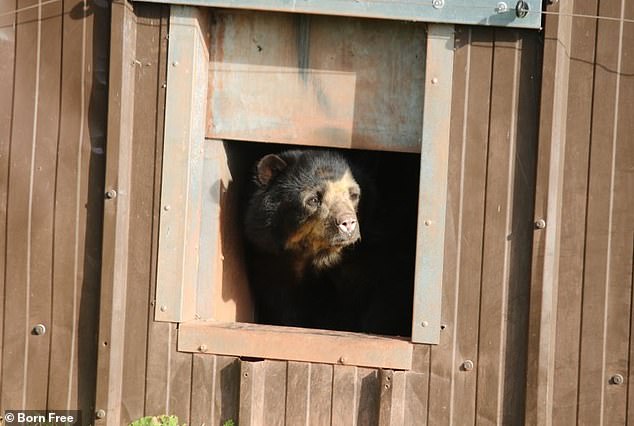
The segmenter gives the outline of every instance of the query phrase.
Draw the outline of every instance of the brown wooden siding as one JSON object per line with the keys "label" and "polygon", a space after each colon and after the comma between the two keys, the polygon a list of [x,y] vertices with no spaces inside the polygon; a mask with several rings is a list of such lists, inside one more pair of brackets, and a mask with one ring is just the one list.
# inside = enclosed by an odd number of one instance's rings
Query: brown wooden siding
{"label": "brown wooden siding", "polygon": [[[103,173],[105,162],[105,124],[109,21],[109,10],[105,2],[58,1],[39,6],[37,1],[4,1],[0,6],[0,216],[0,294],[5,302],[0,305],[1,352],[0,410],[24,408],[82,409],[87,414],[92,411],[96,371],[95,333],[98,319]],[[39,322],[47,327],[44,335],[34,335],[31,330]],[[10,13],[17,9],[25,9],[18,13]]]}
{"label": "brown wooden siding", "polygon": [[[537,235],[535,244],[534,295],[533,315],[539,315],[542,296],[552,292],[556,297],[548,304],[541,303],[541,311],[550,310],[552,328],[549,346],[539,349],[551,360],[549,365],[538,363],[537,347],[532,345],[530,377],[529,381],[528,418],[531,423],[542,423],[550,418],[562,424],[625,424],[631,422],[630,378],[632,331],[632,266],[634,234],[634,136],[632,118],[634,114],[634,59],[630,45],[634,39],[634,24],[618,19],[633,19],[634,7],[630,2],[618,0],[596,1],[579,0],[561,6],[561,12],[609,17],[617,20],[577,18],[551,16],[547,18],[543,74],[540,162],[536,200],[536,215],[559,227],[558,245],[549,245],[544,236]],[[550,193],[553,180],[547,156],[561,150],[556,172],[561,174],[561,193],[560,220],[550,215]],[[552,249],[559,265],[549,266],[544,259]],[[542,268],[552,268],[551,280],[545,278]],[[625,383],[618,385],[613,378],[620,373]],[[540,384],[549,381],[549,392]],[[530,327],[538,328],[536,319]]]}
{"label": "brown wooden siding", "polygon": [[[162,6],[113,2],[111,11],[101,2],[60,1],[12,15],[5,12],[38,3],[30,1],[0,2],[0,232],[0,334],[0,410],[16,408],[81,408],[87,421],[95,409],[106,409],[106,417],[96,424],[122,424],[145,415],[172,413],[189,425],[218,424],[229,418],[247,424],[389,424],[393,425],[492,424],[633,424],[632,370],[634,207],[634,23],[548,16],[544,32],[457,26],[454,71],[441,344],[416,346],[412,372],[293,362],[249,360],[176,351],[177,324],[153,322],[162,148],[168,9]],[[565,13],[596,14],[634,19],[634,4],[625,0],[578,0],[559,5]],[[103,204],[103,190],[118,189],[118,197]],[[37,322],[48,326],[44,336],[30,334]],[[547,228],[535,230],[533,221],[544,217]],[[106,110],[109,103],[108,146],[106,151]],[[620,386],[613,380],[619,373],[625,380]],[[113,29],[109,55],[108,33]]]}

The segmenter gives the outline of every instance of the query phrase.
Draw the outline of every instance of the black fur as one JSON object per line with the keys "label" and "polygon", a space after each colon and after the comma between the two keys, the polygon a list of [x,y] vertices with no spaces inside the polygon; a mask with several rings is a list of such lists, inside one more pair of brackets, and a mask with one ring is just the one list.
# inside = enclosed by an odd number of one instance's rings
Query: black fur
{"label": "black fur", "polygon": [[[245,219],[245,234],[251,247],[250,260],[250,282],[254,294],[258,323],[368,332],[397,335],[409,335],[411,328],[411,312],[414,260],[412,238],[415,234],[404,235],[391,231],[395,223],[387,222],[385,212],[397,211],[401,207],[375,208],[382,205],[377,198],[375,185],[367,176],[363,168],[334,151],[295,150],[278,153],[281,164],[277,159],[254,170],[254,187],[249,198]],[[351,171],[362,190],[357,215],[361,230],[361,240],[342,250],[340,261],[326,268],[317,268],[309,262],[298,271],[298,255],[285,249],[285,240],[309,218],[300,195],[308,189],[322,185],[324,180],[339,180],[347,171]],[[401,232],[413,232],[404,228]]]}

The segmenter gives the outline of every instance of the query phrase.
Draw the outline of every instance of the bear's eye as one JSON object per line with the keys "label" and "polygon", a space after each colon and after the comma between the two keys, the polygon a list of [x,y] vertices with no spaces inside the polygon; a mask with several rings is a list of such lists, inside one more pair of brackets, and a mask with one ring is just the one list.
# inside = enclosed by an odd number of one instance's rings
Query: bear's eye
{"label": "bear's eye", "polygon": [[360,193],[356,191],[352,191],[352,189],[349,194],[351,201],[355,202],[359,200],[360,196]]}
{"label": "bear's eye", "polygon": [[311,196],[306,200],[306,204],[311,207],[314,208],[318,207],[320,203],[320,200],[318,196],[316,195],[312,195],[314,196]]}

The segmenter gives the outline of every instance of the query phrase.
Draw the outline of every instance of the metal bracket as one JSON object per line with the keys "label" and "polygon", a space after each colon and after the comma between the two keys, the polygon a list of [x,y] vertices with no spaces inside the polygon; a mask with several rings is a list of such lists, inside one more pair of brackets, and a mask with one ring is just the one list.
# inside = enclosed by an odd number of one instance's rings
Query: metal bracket
{"label": "metal bracket", "polygon": [[142,0],[148,2],[215,7],[330,15],[350,16],[427,22],[457,24],[511,27],[539,29],[541,25],[541,1],[535,0],[516,1],[482,0],[398,0],[382,2],[363,0],[304,0],[300,2],[293,0]]}

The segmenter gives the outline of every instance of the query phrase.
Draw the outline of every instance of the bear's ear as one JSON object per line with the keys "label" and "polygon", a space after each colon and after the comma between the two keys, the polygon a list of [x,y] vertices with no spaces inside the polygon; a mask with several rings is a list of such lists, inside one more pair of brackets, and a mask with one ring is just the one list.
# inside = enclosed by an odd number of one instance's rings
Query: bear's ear
{"label": "bear's ear", "polygon": [[256,167],[256,177],[259,184],[265,186],[277,175],[287,167],[287,163],[283,159],[278,156],[273,154],[269,154],[259,160]]}

